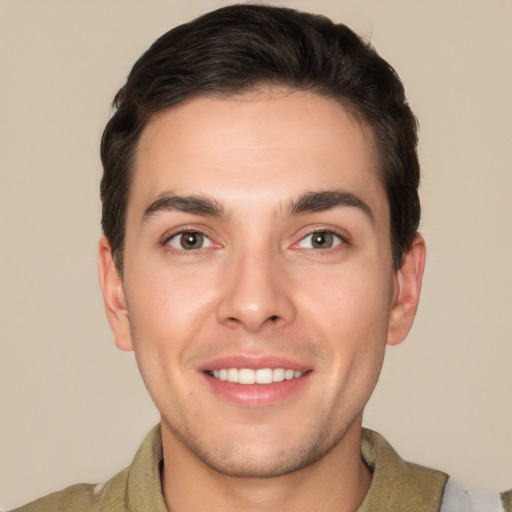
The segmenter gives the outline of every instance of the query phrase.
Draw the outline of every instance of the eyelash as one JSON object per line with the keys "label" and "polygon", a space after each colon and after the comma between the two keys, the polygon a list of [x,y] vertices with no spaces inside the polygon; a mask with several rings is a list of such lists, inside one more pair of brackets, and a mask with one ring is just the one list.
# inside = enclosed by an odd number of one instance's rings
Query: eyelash
{"label": "eyelash", "polygon": [[[164,237],[162,244],[164,246],[169,250],[173,251],[177,251],[181,253],[195,253],[200,250],[209,248],[215,245],[212,239],[212,237],[207,234],[204,229],[197,228],[193,227],[185,227],[177,231],[176,231]],[[188,249],[183,248],[173,247],[170,242],[174,239],[178,239],[183,236],[188,234],[195,235],[199,235],[205,239],[209,241],[208,246],[195,249],[194,248]]]}
{"label": "eyelash", "polygon": [[[310,251],[314,251],[315,253],[328,254],[334,251],[340,250],[350,244],[347,236],[336,229],[331,227],[319,227],[309,231],[309,230],[300,237],[299,241],[294,244],[292,248],[298,250],[305,249]],[[309,237],[313,237],[318,234],[328,234],[332,235],[338,239],[336,243],[332,247],[324,248],[304,247],[300,247],[300,244],[305,241]]]}
{"label": "eyelash", "polygon": [[[349,245],[349,241],[346,235],[342,234],[338,230],[331,227],[319,227],[310,231],[308,230],[302,234],[297,242],[293,244],[291,248],[297,250],[304,249],[313,251],[317,253],[329,253],[333,251],[340,250],[341,246],[345,246]],[[193,227],[185,227],[177,231],[175,231],[163,238],[162,245],[167,249],[174,252],[194,254],[201,250],[209,249],[216,246],[219,247],[205,231],[205,229]],[[189,249],[174,247],[169,243],[174,239],[177,239],[187,234],[194,234],[199,235],[210,242],[206,247],[193,248]],[[300,247],[300,244],[308,238],[317,234],[328,234],[332,235],[338,239],[334,246],[323,249],[311,247]]]}

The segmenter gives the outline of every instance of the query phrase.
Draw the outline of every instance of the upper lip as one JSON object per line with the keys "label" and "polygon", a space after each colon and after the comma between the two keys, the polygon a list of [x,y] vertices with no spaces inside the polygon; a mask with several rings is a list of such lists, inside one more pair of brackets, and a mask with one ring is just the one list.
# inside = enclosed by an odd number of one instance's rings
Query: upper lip
{"label": "upper lip", "polygon": [[290,369],[304,372],[312,369],[310,365],[306,365],[285,357],[269,355],[246,355],[240,354],[218,357],[203,364],[197,369],[200,371],[216,370],[232,368],[246,368],[250,369],[277,368]]}

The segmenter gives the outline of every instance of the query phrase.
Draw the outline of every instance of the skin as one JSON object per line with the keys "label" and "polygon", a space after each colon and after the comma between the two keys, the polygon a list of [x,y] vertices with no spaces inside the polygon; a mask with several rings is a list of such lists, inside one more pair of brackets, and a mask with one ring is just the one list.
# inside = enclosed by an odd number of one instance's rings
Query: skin
{"label": "skin", "polygon": [[[418,234],[398,271],[392,268],[388,201],[377,173],[378,162],[372,144],[371,132],[335,102],[312,93],[271,89],[223,99],[198,97],[161,114],[145,128],[140,141],[128,205],[123,277],[117,272],[107,239],[100,240],[99,270],[107,314],[119,349],[134,350],[143,379],[161,414],[164,449],[163,493],[168,508],[175,511],[292,510],[355,511],[363,500],[372,478],[360,455],[362,411],[378,379],[386,344],[399,344],[409,332],[417,308],[425,256],[424,242]],[[282,360],[304,372],[296,387],[286,393],[260,391],[238,385],[231,395],[205,372],[219,360],[241,367],[240,359],[261,368]],[[317,211],[296,204],[306,194],[333,191],[344,199]],[[197,249],[185,250],[183,231],[192,232]],[[312,244],[319,232],[321,244]]]}

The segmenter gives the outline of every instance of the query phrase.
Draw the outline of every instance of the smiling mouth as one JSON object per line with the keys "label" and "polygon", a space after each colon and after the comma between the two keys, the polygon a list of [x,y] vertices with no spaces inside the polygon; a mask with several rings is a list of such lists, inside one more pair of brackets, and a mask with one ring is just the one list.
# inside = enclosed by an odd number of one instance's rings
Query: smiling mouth
{"label": "smiling mouth", "polygon": [[281,382],[287,380],[299,379],[305,372],[291,369],[277,368],[264,368],[256,370],[247,368],[227,368],[216,370],[207,370],[205,373],[210,376],[221,381],[248,385],[259,384],[263,385]]}

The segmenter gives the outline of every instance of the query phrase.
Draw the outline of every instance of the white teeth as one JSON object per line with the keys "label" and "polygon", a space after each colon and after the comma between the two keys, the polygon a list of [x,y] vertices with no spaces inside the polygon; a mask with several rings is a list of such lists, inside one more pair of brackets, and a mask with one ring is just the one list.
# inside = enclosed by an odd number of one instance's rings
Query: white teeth
{"label": "white teeth", "polygon": [[264,368],[266,369],[259,369],[255,372],[256,374],[255,382],[258,384],[268,384],[272,383],[273,379],[273,373],[272,369],[268,368]]}
{"label": "white teeth", "polygon": [[226,381],[234,383],[245,384],[267,384],[295,379],[302,376],[303,372],[291,369],[277,368],[273,369],[269,368],[260,369],[256,370],[244,368],[229,368],[227,369],[213,370],[212,372],[214,377],[222,381]]}
{"label": "white teeth", "polygon": [[285,380],[285,370],[282,368],[277,368],[273,370],[273,382],[280,382],[284,380]]}
{"label": "white teeth", "polygon": [[256,373],[254,370],[250,369],[240,369],[238,373],[238,383],[243,384],[253,384],[255,383]]}
{"label": "white teeth", "polygon": [[239,373],[237,368],[231,368],[227,369],[227,381],[230,382],[238,382],[238,373]]}

